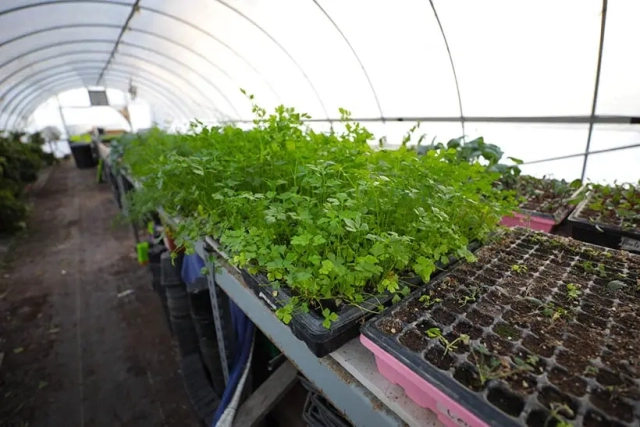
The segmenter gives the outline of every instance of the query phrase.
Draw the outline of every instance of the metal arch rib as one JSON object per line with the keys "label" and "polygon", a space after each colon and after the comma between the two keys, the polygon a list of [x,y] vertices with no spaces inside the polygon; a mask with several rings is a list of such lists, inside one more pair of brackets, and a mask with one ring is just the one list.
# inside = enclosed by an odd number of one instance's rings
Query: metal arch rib
{"label": "metal arch rib", "polygon": [[[187,103],[177,94],[173,90],[170,82],[155,74],[149,71],[145,71],[147,75],[143,78],[136,76],[147,84],[150,84],[158,87],[160,93],[166,93],[167,100],[180,106],[181,113],[185,115],[185,117],[195,116]],[[131,77],[132,71],[142,71],[126,64],[117,64],[119,69],[113,70],[115,69],[110,70],[110,73],[115,71],[125,76]],[[72,71],[79,71],[90,68],[94,70],[99,70],[99,67],[77,67]],[[87,61],[76,61],[66,65],[86,65]],[[40,74],[51,70],[52,69],[44,70]],[[160,82],[156,81],[157,78]],[[58,73],[59,76],[62,73]],[[170,96],[173,99],[169,99]]]}
{"label": "metal arch rib", "polygon": [[[56,88],[52,90],[48,90],[44,93],[44,97],[39,95],[43,94],[37,92],[32,94],[26,107],[20,113],[15,115],[16,120],[20,117],[24,120],[34,112],[39,106],[41,104],[40,99],[46,99],[45,96],[53,96],[61,85],[67,83],[71,83],[74,76],[67,76],[57,81],[51,83],[56,83]],[[163,96],[161,91],[156,91],[150,87],[146,87],[148,96],[150,101],[159,103],[161,107],[171,114],[175,114],[178,116],[183,113],[167,98]],[[126,85],[127,81],[127,77],[117,76],[113,76]],[[101,69],[100,67],[95,67],[89,70],[93,72]],[[83,73],[80,70],[78,74]]]}
{"label": "metal arch rib", "polygon": [[9,9],[0,10],[0,16],[6,15],[24,10],[33,8],[38,7],[55,5],[59,4],[74,3],[103,4],[107,5],[124,6],[128,7],[132,4],[123,1],[111,0],[49,0],[30,4],[17,6]]}
{"label": "metal arch rib", "polygon": [[[60,88],[69,83],[74,83],[78,76],[72,76],[68,75],[61,79],[50,83],[51,85],[55,85],[54,88],[45,90],[46,91],[35,92],[29,95],[29,99],[27,104],[20,113],[13,116],[14,120],[13,127],[19,118],[24,119],[31,115],[38,107],[41,103],[41,100],[54,95],[55,93],[59,92]],[[165,109],[170,112],[172,111],[171,107],[175,108],[167,98],[158,98],[158,95],[153,92],[149,92],[150,100],[154,99],[162,105],[163,103]],[[100,70],[100,67],[94,67],[91,71]],[[121,81],[126,82],[126,78],[120,77]],[[79,87],[77,84],[71,87]],[[174,111],[180,111],[176,109]]]}
{"label": "metal arch rib", "polygon": [[[187,116],[192,113],[186,102],[183,102],[182,98],[171,89],[171,83],[159,76],[147,70],[147,75],[144,79],[145,81],[149,81],[158,86],[164,88],[168,95],[174,98],[173,102],[177,104],[182,104],[183,108],[188,112]],[[62,68],[65,66],[86,65],[92,61],[76,61],[70,63],[64,64],[44,70],[41,70],[37,75],[41,75],[54,69]],[[119,64],[118,67],[122,67],[122,70],[117,71],[130,75],[131,71],[141,71],[133,67],[126,65]],[[23,102],[21,99],[10,112],[12,114],[16,111]],[[78,67],[76,70],[86,69],[90,67]],[[102,63],[99,61],[93,61],[94,64]],[[157,79],[164,83],[159,83],[153,79]],[[22,92],[32,88],[30,87],[24,89]],[[94,69],[98,67],[91,67]],[[168,86],[164,86],[165,83]]]}
{"label": "metal arch rib", "polygon": [[[187,103],[183,101],[183,99],[171,89],[171,83],[160,76],[156,76],[153,72],[147,71],[147,75],[143,80],[152,83],[166,91],[166,95],[173,98],[173,102],[177,105],[182,105],[179,107],[188,113],[184,117],[195,116]],[[128,65],[118,64],[118,68],[122,67],[122,69],[114,70],[120,73],[131,76],[131,71],[145,71],[136,69]],[[20,105],[25,103],[23,98],[8,114],[12,115],[18,110]],[[66,65],[86,65],[88,61],[77,61],[69,64],[63,64]],[[41,74],[51,71],[51,69],[43,70],[38,74]],[[98,64],[102,61],[94,61],[94,64]],[[51,68],[62,68],[62,64],[61,66]],[[159,83],[153,79],[157,79],[161,82]],[[81,67],[77,69],[87,68],[89,67]],[[95,69],[96,67],[91,67]],[[164,86],[165,84],[169,86]]]}
{"label": "metal arch rib", "polygon": [[[124,72],[130,72],[135,71],[147,74],[147,77],[138,77],[140,78],[149,80],[151,78],[157,79],[167,85],[168,88],[174,87],[171,82],[149,70],[140,69],[130,64],[121,64],[117,64],[118,67],[122,67]],[[41,70],[32,76],[36,77],[53,70],[76,65],[86,65],[91,63],[96,64],[101,64],[103,61],[95,60],[80,60],[76,61],[72,61],[64,64],[60,64],[56,66]],[[168,93],[175,98],[174,102],[181,103],[186,106],[189,105],[185,102],[183,102],[183,98],[176,93],[172,89],[167,89]],[[23,102],[19,100],[17,105],[8,113],[13,114],[21,103]],[[30,89],[33,87],[26,87],[22,92]],[[191,111],[189,107],[186,111]],[[18,94],[13,97],[16,98]],[[12,99],[9,104],[14,100]]]}
{"label": "metal arch rib", "polygon": [[[264,75],[255,68],[248,59],[231,47],[213,35],[185,21],[177,19],[179,23],[189,26],[202,33],[228,50],[242,62],[252,71],[257,74],[264,83],[279,101],[281,99],[277,92]],[[46,32],[51,31],[69,28],[105,28],[120,29],[119,25],[99,23],[90,24],[84,23],[82,24],[73,24],[56,26],[32,31],[16,37],[10,40],[0,43],[0,47],[14,42],[26,37],[39,34]],[[138,32],[168,41],[176,45],[184,48],[185,45],[167,37],[151,31],[133,28],[130,28],[129,31]],[[229,75],[225,72],[220,67],[212,63],[209,59],[205,59],[219,69],[223,73]],[[205,58],[203,54],[198,53],[199,56]],[[187,49],[195,52],[193,49]]]}
{"label": "metal arch rib", "polygon": [[[307,82],[314,93],[327,119],[329,119],[329,114],[314,84],[301,66],[295,59],[271,34],[250,18],[229,4],[222,0],[213,0],[224,6],[244,19],[257,29],[277,46],[292,62],[304,77]],[[145,7],[146,10],[153,10]]]}
{"label": "metal arch rib", "polygon": [[[41,104],[40,99],[45,99],[55,94],[60,86],[65,84],[74,82],[73,78],[77,76],[67,76],[57,81],[51,82],[51,84],[55,84],[54,88],[46,90],[42,92],[36,92],[30,95],[29,101],[26,107],[20,113],[15,115],[14,126],[19,118],[25,119],[33,113]],[[159,97],[161,94],[151,90],[148,92],[149,100],[159,103],[165,110],[174,114],[178,109],[166,98]],[[126,78],[122,77],[117,77],[126,84]],[[90,71],[94,72],[101,69],[99,68],[95,68]],[[91,76],[87,75],[87,79]]]}
{"label": "metal arch rib", "polygon": [[98,85],[105,71],[111,63],[115,55],[125,33],[135,13],[139,10],[139,6],[140,0],[135,0],[131,6],[131,9],[129,14],[125,21],[113,46],[113,48],[109,57],[98,77],[96,83]]}
{"label": "metal arch rib", "polygon": [[53,48],[61,46],[77,44],[94,43],[101,43],[110,44],[114,41],[110,39],[80,39],[78,40],[69,40],[41,46],[22,53],[6,61],[0,65],[0,70],[11,64],[16,61],[32,54]]}
{"label": "metal arch rib", "polygon": [[[162,52],[155,49],[133,43],[125,42],[120,43],[125,46],[129,46],[150,52],[180,65],[198,76],[210,85],[227,103],[238,117],[240,117],[239,113],[235,108],[233,103],[222,92],[219,87],[210,81],[203,75],[189,66]],[[113,43],[113,40],[103,39],[84,39],[82,40],[70,40],[40,47],[19,55],[11,59],[0,65],[0,69],[1,69],[15,61],[26,56],[31,53],[42,51],[56,47],[67,45],[77,44],[96,43],[100,42],[109,43]],[[127,56],[123,52],[122,55]]]}
{"label": "metal arch rib", "polygon": [[431,7],[443,38],[450,62],[455,83],[460,113],[460,117],[463,135],[465,134],[465,117],[463,111],[460,88],[458,78],[453,59],[451,51],[442,25],[436,10],[433,0],[429,0]]}
{"label": "metal arch rib", "polygon": [[384,123],[384,116],[379,99],[369,75],[364,65],[360,59],[355,49],[350,42],[346,36],[337,24],[332,18],[328,12],[319,4],[317,0],[312,0],[313,2],[329,21],[340,35],[351,51],[356,60],[360,66],[365,77],[371,90],[373,96],[378,110],[383,123]]}
{"label": "metal arch rib", "polygon": [[[186,79],[181,75],[172,70],[164,68],[158,64],[132,54],[121,54],[124,56],[128,56],[139,60],[146,64],[151,65],[164,70],[166,72],[174,76],[183,82],[204,100],[206,100],[198,90],[196,86],[187,79]],[[84,52],[68,52],[64,54],[49,57],[39,60],[40,63],[50,60],[68,56],[91,53],[108,54],[108,51],[86,51]],[[8,76],[0,82],[0,86],[10,78],[32,66],[34,64],[28,64]],[[0,98],[4,97],[8,93],[20,82],[17,82],[8,90],[3,93]],[[23,81],[29,78],[31,76],[27,76]],[[215,105],[211,107],[215,110]]]}

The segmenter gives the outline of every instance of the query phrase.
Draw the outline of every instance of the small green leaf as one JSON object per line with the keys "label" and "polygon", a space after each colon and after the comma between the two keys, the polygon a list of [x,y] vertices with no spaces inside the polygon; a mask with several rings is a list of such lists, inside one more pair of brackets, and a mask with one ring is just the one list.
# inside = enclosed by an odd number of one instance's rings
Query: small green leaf
{"label": "small green leaf", "polygon": [[627,284],[619,280],[612,280],[614,281],[610,281],[607,285],[607,289],[611,291],[616,291],[625,287],[627,287]]}

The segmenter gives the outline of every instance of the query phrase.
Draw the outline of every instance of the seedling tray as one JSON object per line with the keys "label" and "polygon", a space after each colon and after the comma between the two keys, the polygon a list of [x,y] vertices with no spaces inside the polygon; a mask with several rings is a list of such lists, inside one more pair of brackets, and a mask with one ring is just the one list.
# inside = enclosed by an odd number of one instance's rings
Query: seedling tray
{"label": "seedling tray", "polygon": [[[380,295],[380,296],[368,299],[361,304],[362,308],[351,306],[345,306],[338,310],[338,319],[332,323],[331,328],[327,329],[322,325],[324,318],[313,310],[306,313],[294,313],[289,324],[294,335],[299,339],[305,342],[314,355],[322,357],[339,348],[347,342],[358,336],[361,323],[367,317],[368,311],[374,312],[378,306],[387,304],[392,300],[392,295]],[[262,300],[274,311],[286,305],[292,296],[287,288],[275,289],[264,275],[253,276],[245,270],[241,270],[244,281],[254,292],[258,298]],[[415,286],[423,282],[418,278],[414,277],[405,279]]]}
{"label": "seedling tray", "polygon": [[507,232],[477,252],[478,262],[460,264],[444,273],[394,307],[389,308],[366,323],[362,329],[361,342],[374,353],[380,374],[404,388],[408,396],[421,406],[432,409],[444,424],[451,426],[556,426],[562,420],[573,425],[596,426],[640,426],[640,323],[640,257],[517,227]]}
{"label": "seedling tray", "polygon": [[[506,216],[501,219],[501,224],[510,227],[516,227],[518,226],[549,233],[566,219],[574,207],[568,203],[566,205],[559,208],[552,214],[543,213],[531,209],[527,209],[527,202],[525,202],[518,211],[513,212],[513,216]],[[577,196],[584,188],[581,188],[574,193],[572,197]]]}
{"label": "seedling tray", "polygon": [[[359,334],[359,328],[366,318],[370,316],[380,305],[385,306],[391,302],[392,296],[387,294],[371,298],[363,302],[360,307],[343,305],[337,312],[339,318],[333,322],[329,330],[322,325],[324,318],[319,314],[312,310],[307,313],[295,312],[289,324],[293,334],[307,345],[311,352],[318,357],[322,357],[336,350]],[[240,271],[245,282],[262,301],[274,312],[287,304],[292,296],[290,290],[284,287],[274,288],[265,275],[252,275],[243,269]],[[217,255],[227,260],[230,258],[217,242],[208,238],[207,242]],[[413,287],[423,284],[422,280],[416,276],[400,278]],[[454,262],[453,258],[448,265],[440,265],[432,277],[434,277]],[[476,249],[479,245],[474,243],[469,246],[470,251]]]}
{"label": "seedling tray", "polygon": [[575,239],[610,248],[626,250],[640,255],[640,230],[636,229],[625,229],[616,224],[597,223],[586,218],[583,213],[590,202],[590,198],[588,195],[577,207],[575,211],[569,216],[568,221],[571,227],[571,235]]}

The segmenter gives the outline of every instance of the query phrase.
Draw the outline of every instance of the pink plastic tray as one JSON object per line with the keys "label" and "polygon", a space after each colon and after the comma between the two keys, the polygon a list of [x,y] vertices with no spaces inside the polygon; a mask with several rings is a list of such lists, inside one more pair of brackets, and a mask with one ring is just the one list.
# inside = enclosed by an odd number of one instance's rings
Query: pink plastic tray
{"label": "pink plastic tray", "polygon": [[387,380],[402,387],[409,398],[422,407],[432,410],[443,424],[450,427],[487,427],[488,425],[462,406],[415,373],[363,335],[359,335],[362,344],[374,353],[378,370]]}
{"label": "pink plastic tray", "polygon": [[512,227],[518,226],[549,233],[556,225],[555,220],[533,215],[525,215],[515,212],[513,212],[514,217],[508,216],[503,217],[501,221],[501,225]]}

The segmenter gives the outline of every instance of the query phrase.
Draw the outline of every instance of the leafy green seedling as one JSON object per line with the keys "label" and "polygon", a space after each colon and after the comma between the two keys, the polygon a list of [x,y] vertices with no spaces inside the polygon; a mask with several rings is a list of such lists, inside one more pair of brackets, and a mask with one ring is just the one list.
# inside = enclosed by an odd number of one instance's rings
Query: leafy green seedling
{"label": "leafy green seedling", "polygon": [[461,334],[457,338],[450,342],[442,334],[441,330],[438,328],[430,328],[427,332],[427,337],[434,339],[438,339],[442,343],[445,348],[445,355],[450,351],[456,351],[458,343],[468,344],[470,337],[465,334]]}
{"label": "leafy green seedling", "polygon": [[469,303],[475,302],[477,299],[479,289],[475,287],[474,287],[469,290],[471,291],[469,295],[465,295],[458,300],[459,305],[462,307],[468,304]]}
{"label": "leafy green seedling", "polygon": [[564,308],[559,306],[555,306],[553,303],[549,302],[543,307],[541,311],[544,316],[550,317],[552,322],[554,322],[563,317],[569,315],[568,311]]}
{"label": "leafy green seedling", "polygon": [[526,265],[522,265],[516,264],[511,266],[511,271],[512,271],[518,274],[524,274],[528,272],[528,268]]}
{"label": "leafy green seedling", "polygon": [[579,290],[580,286],[576,284],[572,283],[568,283],[570,284],[567,284],[567,290],[566,295],[569,300],[576,300],[582,292],[582,291]]}
{"label": "leafy green seedling", "polygon": [[441,298],[432,298],[432,296],[428,294],[424,294],[426,295],[422,295],[419,299],[420,300],[418,301],[423,303],[425,308],[427,308],[434,304],[442,302]]}
{"label": "leafy green seedling", "polygon": [[327,308],[325,308],[322,312],[322,314],[324,318],[323,323],[322,323],[325,328],[329,329],[331,326],[332,321],[337,321],[338,317],[337,313],[333,312]]}
{"label": "leafy green seedling", "polygon": [[550,421],[555,420],[556,422],[556,427],[573,427],[573,425],[564,419],[561,415],[563,415],[572,418],[575,416],[574,411],[566,404],[562,404],[553,402],[549,405],[551,406],[551,411],[545,425],[549,424]]}
{"label": "leafy green seedling", "polygon": [[594,376],[598,374],[599,373],[599,369],[597,367],[590,365],[585,368],[584,373],[585,375],[589,375]]}
{"label": "leafy green seedling", "polygon": [[483,384],[490,380],[505,378],[523,372],[529,372],[534,370],[533,366],[539,361],[531,359],[532,364],[529,357],[526,362],[519,358],[513,358],[515,366],[512,366],[507,357],[497,358],[491,355],[487,348],[482,345],[478,345],[471,348],[471,353],[474,360],[474,364],[478,370],[480,383]]}
{"label": "leafy green seedling", "polygon": [[609,282],[608,281],[607,288],[609,291],[616,291],[626,287],[627,285],[623,282],[619,280],[614,280]]}

